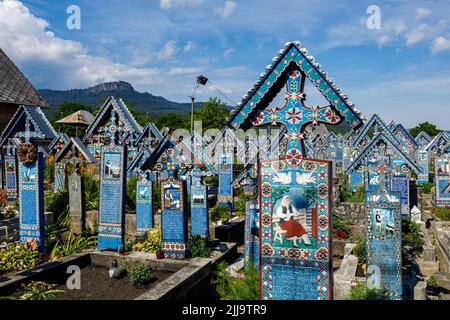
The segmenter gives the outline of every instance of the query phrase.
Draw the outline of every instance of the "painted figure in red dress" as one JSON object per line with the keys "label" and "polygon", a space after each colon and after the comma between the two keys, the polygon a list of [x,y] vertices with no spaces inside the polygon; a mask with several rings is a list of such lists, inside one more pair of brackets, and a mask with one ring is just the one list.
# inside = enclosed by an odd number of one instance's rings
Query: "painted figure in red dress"
{"label": "painted figure in red dress", "polygon": [[286,231],[284,238],[287,240],[293,241],[294,246],[298,246],[297,243],[298,240],[302,240],[307,245],[311,244],[306,228],[307,223],[306,220],[306,210],[298,210],[293,206],[291,196],[284,196],[281,201],[281,203],[276,213],[276,218],[280,219],[281,223],[280,224],[281,229]]}

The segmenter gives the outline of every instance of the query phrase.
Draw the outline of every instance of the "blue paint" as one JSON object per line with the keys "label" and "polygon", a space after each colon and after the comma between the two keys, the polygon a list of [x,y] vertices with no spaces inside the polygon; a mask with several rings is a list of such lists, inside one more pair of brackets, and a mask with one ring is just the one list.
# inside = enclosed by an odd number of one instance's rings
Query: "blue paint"
{"label": "blue paint", "polygon": [[254,200],[246,202],[245,223],[244,253],[244,265],[247,266],[251,263],[254,267],[259,268],[259,254],[260,248],[259,243],[260,221],[258,206],[257,200]]}
{"label": "blue paint", "polygon": [[102,148],[101,157],[100,188],[100,205],[98,235],[98,250],[107,249],[116,250],[120,250],[124,243],[125,205],[126,165],[126,146],[106,146]]}
{"label": "blue paint", "polygon": [[145,179],[139,179],[137,183],[136,200],[136,228],[138,234],[142,234],[146,232],[150,229],[154,227],[153,208],[153,203],[152,196],[153,198],[152,185],[152,181]]}
{"label": "blue paint", "polygon": [[37,160],[34,164],[25,164],[19,163],[19,208],[20,216],[19,237],[21,242],[28,242],[33,240],[37,240],[39,244],[39,250],[44,253],[45,249],[45,238],[44,231],[45,219],[44,214],[43,169],[43,153],[38,151]]}

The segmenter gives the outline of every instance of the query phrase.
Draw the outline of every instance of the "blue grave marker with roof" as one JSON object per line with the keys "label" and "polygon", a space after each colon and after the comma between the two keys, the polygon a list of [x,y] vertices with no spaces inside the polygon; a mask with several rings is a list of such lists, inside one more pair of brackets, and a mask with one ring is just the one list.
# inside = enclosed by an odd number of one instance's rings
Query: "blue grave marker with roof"
{"label": "blue grave marker with roof", "polygon": [[111,113],[110,123],[100,129],[105,135],[109,139],[109,143],[101,148],[100,183],[100,204],[98,234],[98,250],[107,249],[120,251],[124,247],[125,219],[125,200],[127,153],[127,147],[124,141],[119,139],[123,136],[125,128],[118,123],[116,113],[113,109]]}
{"label": "blue grave marker with roof", "polygon": [[418,135],[415,139],[418,145],[417,150],[417,155],[416,159],[418,165],[422,172],[418,175],[418,184],[425,184],[429,182],[429,160],[428,153],[425,149],[432,140],[430,136],[426,132],[422,131]]}
{"label": "blue grave marker with roof", "polygon": [[[260,244],[261,298],[265,300],[326,300],[332,298],[331,218],[331,165],[329,161],[310,159],[305,158],[304,133],[307,126],[320,123],[337,124],[345,119],[354,130],[363,124],[360,114],[348,99],[327,75],[313,57],[307,56],[307,50],[298,42],[286,44],[258,81],[228,118],[227,123],[237,129],[265,125],[280,126],[286,128],[284,149],[279,160],[260,161],[259,183],[260,193],[260,212],[261,237]],[[330,103],[329,107],[307,106],[305,102],[304,83],[306,79],[310,80]],[[281,90],[285,86],[285,105],[271,109],[267,109],[269,103]]]}
{"label": "blue grave marker with roof", "polygon": [[18,166],[19,180],[19,209],[20,217],[19,236],[21,242],[37,241],[41,252],[45,251],[45,241],[44,226],[45,222],[44,215],[44,197],[43,174],[43,154],[38,150],[35,139],[44,139],[43,135],[31,130],[29,120],[26,121],[24,132],[16,133],[16,137],[20,138],[22,141],[17,151],[17,155],[19,162]]}

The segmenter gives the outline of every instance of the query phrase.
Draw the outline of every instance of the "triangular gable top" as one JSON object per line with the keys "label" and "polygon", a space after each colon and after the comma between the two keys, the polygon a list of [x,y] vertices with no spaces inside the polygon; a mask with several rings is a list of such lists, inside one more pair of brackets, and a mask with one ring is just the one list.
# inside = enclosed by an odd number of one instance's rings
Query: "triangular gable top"
{"label": "triangular gable top", "polygon": [[210,145],[210,148],[215,149],[219,143],[226,139],[226,141],[231,141],[233,142],[235,147],[237,147],[239,151],[244,146],[243,142],[239,139],[238,139],[233,130],[227,127],[224,127],[219,134]]}
{"label": "triangular gable top", "polygon": [[323,144],[319,148],[317,151],[319,153],[324,151],[324,150],[329,148],[332,143],[333,143],[337,146],[335,147],[338,148],[340,147],[339,144],[340,139],[339,138],[334,132],[330,132],[327,138]]}
{"label": "triangular gable top", "polygon": [[111,96],[105,102],[102,107],[96,115],[95,119],[91,125],[87,128],[86,133],[82,140],[84,142],[88,141],[93,135],[97,133],[99,128],[106,124],[111,118],[111,112],[113,108],[117,114],[119,119],[123,122],[125,129],[132,134],[135,138],[142,133],[142,129],[126,106],[122,99],[116,99]]}
{"label": "triangular gable top", "polygon": [[[135,170],[140,161],[142,164],[140,168],[142,170],[150,169],[158,162],[160,158],[167,149],[181,148],[181,149],[186,157],[186,164],[190,164],[192,158],[194,161],[194,163],[202,163],[195,154],[193,154],[189,148],[181,141],[174,141],[173,137],[170,132],[163,138],[153,152],[149,152],[145,153],[145,149],[141,150],[136,158],[128,168],[128,171]],[[206,162],[203,162],[205,165],[206,167]],[[211,169],[208,167],[209,171]]]}
{"label": "triangular gable top", "polygon": [[159,141],[163,140],[163,135],[153,123],[147,123],[143,129],[142,130],[142,131],[134,142],[135,147],[136,146],[144,140],[144,139],[152,137],[152,136]]}
{"label": "triangular gable top", "polygon": [[64,144],[64,145],[68,143],[70,139],[65,133],[61,132],[59,132],[57,136],[58,137],[55,137],[48,147],[48,148],[50,151],[50,153],[55,153],[57,144],[60,143]]}
{"label": "triangular gable top", "polygon": [[400,159],[407,163],[410,168],[417,173],[421,173],[421,169],[411,160],[409,156],[404,153],[399,147],[400,144],[394,143],[390,139],[389,137],[385,135],[385,132],[379,132],[371,141],[369,145],[362,150],[362,151],[346,170],[346,173],[350,173],[354,171],[360,164],[364,165],[364,159],[369,156],[370,153],[377,143],[381,140],[385,143],[387,147],[391,148]]}
{"label": "triangular gable top", "polygon": [[307,49],[302,47],[300,41],[288,42],[278,55],[272,59],[272,63],[266,67],[266,72],[262,73],[259,79],[232,111],[226,121],[226,124],[235,128],[250,127],[252,123],[252,119],[257,110],[265,109],[273,98],[282,88],[285,81],[284,76],[289,66],[293,64],[300,69],[317,88],[330,103],[333,108],[355,129],[363,124],[363,117],[346,95],[334,84],[334,80],[330,78],[320,65],[314,61],[314,57],[308,55]]}
{"label": "triangular gable top", "polygon": [[397,126],[397,125],[392,119],[387,126],[389,129],[393,131]]}
{"label": "triangular gable top", "polygon": [[357,132],[356,130],[351,130],[342,136],[342,137],[340,141],[343,144],[350,144],[354,137],[356,136]]}
{"label": "triangular gable top", "polygon": [[441,141],[443,141],[443,143],[446,143],[450,141],[450,136],[447,132],[443,131],[442,131],[431,141],[425,149],[427,152],[431,151],[434,147],[438,146]]}
{"label": "triangular gable top", "polygon": [[410,131],[406,130],[402,124],[398,124],[393,131],[394,135],[401,134],[407,139],[416,147],[418,146],[417,142],[414,138],[409,132]]}
{"label": "triangular gable top", "polygon": [[427,144],[431,142],[432,140],[432,139],[428,134],[427,132],[423,131],[421,131],[417,136],[415,139],[415,141],[419,144],[424,143],[426,141]]}
{"label": "triangular gable top", "polygon": [[43,136],[45,140],[53,140],[58,135],[42,111],[39,107],[33,107],[21,105],[16,111],[15,113],[0,136],[0,148],[6,145],[8,139],[13,138],[17,132],[24,132],[26,125],[27,119],[31,125],[30,130],[39,134]]}
{"label": "triangular gable top", "polygon": [[56,154],[55,158],[55,162],[59,162],[63,160],[66,155],[72,150],[73,145],[76,149],[83,157],[88,163],[96,163],[97,161],[94,156],[90,153],[85,144],[77,137],[71,137],[68,143]]}
{"label": "triangular gable top", "polygon": [[374,114],[367,124],[363,127],[359,133],[355,138],[353,142],[353,147],[357,147],[360,142],[364,139],[368,137],[368,134],[375,124],[379,126],[379,131],[385,133],[385,136],[395,143],[400,144],[400,143],[393,133],[386,125],[382,119],[376,114]]}

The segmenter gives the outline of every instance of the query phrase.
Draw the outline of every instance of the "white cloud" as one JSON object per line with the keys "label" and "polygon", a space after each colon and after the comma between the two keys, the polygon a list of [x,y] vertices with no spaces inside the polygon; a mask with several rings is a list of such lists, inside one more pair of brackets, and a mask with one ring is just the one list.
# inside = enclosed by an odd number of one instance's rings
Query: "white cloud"
{"label": "white cloud", "polygon": [[450,50],[450,39],[448,39],[442,36],[438,36],[440,37],[435,38],[433,42],[432,47],[431,49],[432,53],[436,53],[444,51]]}
{"label": "white cloud", "polygon": [[392,40],[389,36],[385,35],[383,35],[379,37],[378,40],[379,47],[381,47],[388,43],[392,41]]}
{"label": "white cloud", "polygon": [[224,7],[217,8],[216,7],[215,12],[224,18],[226,18],[233,14],[237,8],[237,4],[235,1],[227,0],[225,3]]}
{"label": "white cloud", "polygon": [[171,68],[168,73],[170,75],[179,75],[194,74],[202,72],[200,68],[192,67],[185,67],[187,68],[179,67],[173,67],[175,68]]}
{"label": "white cloud", "polygon": [[224,54],[224,58],[227,59],[228,59],[228,57],[236,51],[235,48],[230,48],[226,50],[225,50]]}
{"label": "white cloud", "polygon": [[423,19],[431,15],[432,13],[433,12],[429,9],[427,8],[423,8],[421,7],[416,9],[417,14],[416,19],[418,20]]}
{"label": "white cloud", "polygon": [[177,42],[174,40],[170,40],[166,42],[161,50],[156,54],[155,58],[158,60],[165,60],[169,59],[174,55],[177,50],[178,52]]}
{"label": "white cloud", "polygon": [[19,1],[8,1],[0,2],[0,45],[13,61],[20,66],[26,66],[28,70],[33,70],[33,77],[55,88],[64,88],[78,86],[89,86],[104,81],[110,81],[123,80],[135,83],[151,83],[155,76],[160,74],[160,70],[155,68],[137,68],[114,62],[107,58],[90,55],[88,49],[79,42],[59,38],[52,32],[48,30],[49,24],[46,20],[36,17]]}
{"label": "white cloud", "polygon": [[183,48],[183,50],[185,53],[190,52],[193,50],[197,47],[195,43],[192,41],[188,41]]}
{"label": "white cloud", "polygon": [[203,2],[203,0],[160,0],[160,7],[163,9],[170,9],[176,6],[186,7],[187,6],[194,6],[199,4]]}

